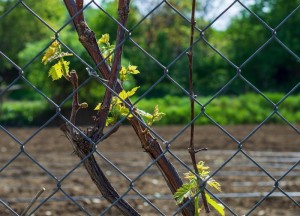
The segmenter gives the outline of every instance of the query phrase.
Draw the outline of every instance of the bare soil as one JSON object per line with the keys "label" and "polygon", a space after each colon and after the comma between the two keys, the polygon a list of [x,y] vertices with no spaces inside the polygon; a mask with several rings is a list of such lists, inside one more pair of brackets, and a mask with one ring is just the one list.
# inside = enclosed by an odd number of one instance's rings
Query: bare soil
{"label": "bare soil", "polygon": [[[296,125],[294,129],[287,125],[263,125],[260,129],[253,125],[226,126],[222,129],[215,126],[196,127],[195,142],[197,148],[205,147],[210,150],[198,153],[197,160],[206,162],[210,166],[213,177],[222,184],[222,193],[210,190],[230,209],[226,209],[226,215],[300,215],[299,203],[300,199],[300,145],[299,132],[300,126]],[[100,194],[73,151],[71,145],[61,131],[56,127],[42,129],[34,128],[8,128],[9,136],[4,130],[0,131],[0,215],[14,215],[5,205],[20,215],[38,191],[44,187],[46,190],[30,210],[35,215],[64,215],[68,216],[91,215],[120,215],[117,209],[109,204]],[[98,152],[95,156],[99,164],[118,192],[142,215],[174,215],[178,209],[160,172],[143,150],[131,126],[122,126],[119,131],[98,145]],[[157,137],[166,153],[165,154],[177,169],[181,177],[187,170],[183,163],[191,167],[188,151],[189,131],[183,131],[183,126],[154,127]],[[211,215],[218,215],[212,211]],[[25,147],[20,146],[25,142]]]}

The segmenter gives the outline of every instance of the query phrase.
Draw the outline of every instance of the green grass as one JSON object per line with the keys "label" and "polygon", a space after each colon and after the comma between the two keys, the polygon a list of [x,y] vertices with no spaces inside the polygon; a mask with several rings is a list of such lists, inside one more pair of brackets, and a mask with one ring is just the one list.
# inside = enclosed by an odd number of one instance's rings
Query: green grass
{"label": "green grass", "polygon": [[[274,106],[261,96],[256,94],[247,94],[239,96],[219,96],[206,105],[204,113],[201,110],[201,106],[195,103],[195,114],[200,116],[195,121],[196,124],[201,125],[212,124],[211,118],[218,123],[223,125],[236,124],[256,124],[261,122],[268,118],[267,123],[277,123],[281,124],[285,122],[276,114],[271,115],[274,111]],[[47,104],[37,101],[5,101],[0,107],[0,124],[10,126],[35,125],[41,125],[40,118],[50,113]],[[160,112],[164,112],[166,116],[154,125],[183,124],[187,124],[190,120],[190,103],[188,98],[165,96],[167,97],[144,100],[146,99],[141,100],[137,105],[138,108],[150,113],[152,113],[156,104],[158,104]],[[292,95],[278,105],[278,112],[289,121],[292,123],[300,123],[300,95]],[[284,96],[284,94],[278,93],[266,93],[266,96],[275,103],[278,103]],[[207,103],[210,99],[210,97],[198,97],[199,101],[203,104]]]}

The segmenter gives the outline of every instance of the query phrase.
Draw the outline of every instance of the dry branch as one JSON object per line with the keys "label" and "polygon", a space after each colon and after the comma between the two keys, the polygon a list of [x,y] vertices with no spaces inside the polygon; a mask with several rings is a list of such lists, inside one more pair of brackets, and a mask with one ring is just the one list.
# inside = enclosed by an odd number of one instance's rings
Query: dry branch
{"label": "dry branch", "polygon": [[[194,35],[195,23],[196,25],[195,16],[196,0],[193,0],[192,3],[191,19],[190,32],[190,49],[188,53],[187,54],[189,62],[189,83],[190,103],[190,109],[191,111],[190,116],[190,120],[192,121],[190,129],[190,144],[188,149],[192,162],[195,173],[199,176],[199,172],[197,166],[196,157],[196,153],[200,151],[199,150],[195,150],[194,141],[194,123],[193,121],[195,117],[195,112],[194,97],[195,99],[193,84],[193,51]],[[206,198],[205,193],[206,192],[202,190],[201,195],[206,213],[209,213],[210,211]],[[199,187],[201,186],[202,182],[202,180],[198,177],[197,179]],[[208,149],[204,149],[202,150],[206,150]]]}

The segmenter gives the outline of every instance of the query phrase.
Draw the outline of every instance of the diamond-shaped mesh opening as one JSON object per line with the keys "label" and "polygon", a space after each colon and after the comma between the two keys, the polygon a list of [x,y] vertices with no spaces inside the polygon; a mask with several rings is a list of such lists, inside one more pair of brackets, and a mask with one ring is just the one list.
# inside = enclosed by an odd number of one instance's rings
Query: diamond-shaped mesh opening
{"label": "diamond-shaped mesh opening", "polygon": [[[145,172],[140,176],[136,176],[139,178],[134,179],[134,186],[132,190],[137,192],[136,194],[129,192],[128,198],[133,198],[139,203],[145,206],[144,213],[166,214],[172,210],[170,209],[176,209],[175,201],[171,200],[169,195],[170,191],[160,172],[157,167],[154,165]],[[145,169],[146,166],[141,166],[140,169]],[[140,173],[135,173],[136,175]],[[146,164],[149,165],[151,164]]]}
{"label": "diamond-shaped mesh opening", "polygon": [[[230,49],[227,49],[227,57],[235,64],[239,66],[243,66],[247,62],[256,55],[257,51],[259,53],[260,49],[268,44],[272,36],[272,31],[267,27],[266,27],[262,21],[257,19],[257,18],[247,11],[245,11],[246,20],[242,19],[235,21],[234,25],[228,28],[228,32],[232,31],[236,32],[240,32],[243,37],[234,37],[227,34],[225,37],[228,37],[232,43]],[[251,35],[253,31],[248,31],[248,28],[243,27],[249,25],[249,26],[254,25],[259,29],[255,34],[255,36]],[[237,56],[231,56],[231,53],[239,52],[239,50],[244,50],[241,54]],[[219,46],[222,51],[222,44],[219,39],[215,46],[216,46],[217,50]],[[214,36],[212,39],[212,44],[214,45],[213,41],[217,41]],[[251,44],[252,46],[246,48],[246,44]],[[247,22],[245,21],[250,20]]]}
{"label": "diamond-shaped mesh opening", "polygon": [[[91,214],[96,214],[96,212],[101,212],[99,211],[105,207],[101,205],[99,206],[100,203],[105,203],[105,205],[108,205],[89,176],[88,176],[87,172],[83,166],[81,165],[72,172],[67,178],[63,180],[61,187],[63,191],[68,195],[58,197],[67,201],[69,197],[74,200],[78,205],[83,207],[85,210]],[[79,161],[74,154],[68,158],[77,162]],[[57,203],[61,202],[57,199]],[[64,205],[68,205],[66,202]],[[72,207],[76,208],[75,206]]]}
{"label": "diamond-shaped mesh opening", "polygon": [[[300,15],[296,12],[299,11],[299,2],[296,1],[290,2],[287,4],[279,5],[281,4],[273,4],[275,3],[264,1],[266,2],[261,2],[254,5],[253,4],[252,10],[254,13],[262,19],[269,25],[273,28],[274,28],[281,25],[288,25],[284,22],[291,20],[296,19],[294,18]],[[276,16],[272,16],[271,13],[276,13]]]}
{"label": "diamond-shaped mesh opening", "polygon": [[[169,6],[167,4],[163,4],[154,12],[150,16],[143,20],[143,22],[134,29],[132,39],[155,58],[160,57],[159,61],[163,64],[168,65],[172,60],[189,46],[189,23]],[[181,25],[181,28],[177,28],[177,27],[173,25],[174,19]],[[160,8],[164,8],[164,13],[160,12]],[[170,31],[166,31],[166,27],[170,28]],[[145,38],[149,38],[149,41],[143,39]]]}
{"label": "diamond-shaped mesh opening", "polygon": [[[115,41],[116,37],[116,31],[112,31],[112,29],[117,29],[118,25],[118,21],[117,23],[118,17],[117,10],[114,9],[118,7],[118,3],[113,1],[105,3],[105,6],[102,4],[96,1],[92,1],[88,8],[85,9],[84,12],[86,15],[86,20],[91,23],[93,23],[94,24],[90,26],[95,32],[97,38],[101,36],[101,34],[103,34],[107,33],[110,35],[110,39],[111,41]],[[133,25],[134,21],[135,23],[134,19],[129,18],[127,28],[131,28],[129,27]],[[100,23],[96,24],[95,20],[102,20]],[[131,12],[134,12],[134,8],[133,11]],[[112,27],[113,25],[113,28],[109,28]]]}
{"label": "diamond-shaped mesh opening", "polygon": [[293,52],[297,55],[299,55],[300,53],[299,47],[297,45],[296,40],[298,37],[299,33],[296,32],[294,28],[290,28],[299,20],[299,9],[297,10],[295,10],[294,13],[289,16],[288,19],[284,19],[277,27],[276,25],[276,35],[279,40],[284,44]]}
{"label": "diamond-shaped mesh opening", "polygon": [[[299,162],[296,158],[296,163],[291,162],[292,166],[288,165],[288,170],[285,172],[279,172],[275,174],[275,177],[279,177],[274,181],[274,185],[273,190],[268,193],[265,193],[261,200],[253,206],[249,212],[249,213],[255,210],[258,211],[257,209],[261,209],[268,208],[268,202],[272,201],[275,202],[281,202],[281,204],[279,208],[277,207],[272,209],[274,212],[282,210],[282,206],[285,206],[286,211],[289,212],[293,213],[300,205],[298,195],[297,197],[297,192],[291,192],[290,188],[294,188],[294,184],[289,182],[289,178],[296,178],[300,175],[293,173],[292,175],[292,172],[298,168]],[[280,162],[288,163],[292,161],[293,161],[293,156],[289,155],[288,160],[284,160]],[[289,151],[288,154],[292,154]],[[271,212],[270,209],[269,212]],[[278,165],[277,168],[279,167]],[[283,167],[282,165],[281,168]]]}

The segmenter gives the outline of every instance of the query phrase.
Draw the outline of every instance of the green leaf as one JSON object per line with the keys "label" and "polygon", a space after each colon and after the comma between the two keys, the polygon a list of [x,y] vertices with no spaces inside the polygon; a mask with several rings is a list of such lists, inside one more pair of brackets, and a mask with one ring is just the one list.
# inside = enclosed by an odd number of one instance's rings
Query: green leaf
{"label": "green leaf", "polygon": [[113,125],[116,121],[117,120],[113,117],[108,117],[106,120],[106,126]]}
{"label": "green leaf", "polygon": [[119,71],[119,75],[121,82],[122,82],[126,80],[127,80],[127,69],[126,68],[122,66],[120,72]]}
{"label": "green leaf", "polygon": [[138,85],[138,87],[134,87],[134,88],[127,92],[128,97],[129,97],[135,94],[139,87]]}
{"label": "green leaf", "polygon": [[211,178],[211,180],[210,178],[207,182],[209,186],[214,188],[218,191],[221,192],[222,190],[221,191],[221,186],[218,182]]}
{"label": "green leaf", "polygon": [[100,110],[101,104],[102,103],[98,103],[96,107],[95,106],[94,110]]}
{"label": "green leaf", "polygon": [[131,65],[130,64],[127,68],[122,66],[120,71],[119,73],[119,77],[121,81],[122,82],[128,80],[128,75],[131,74],[133,75],[141,73],[137,70],[137,66]]}
{"label": "green leaf", "polygon": [[69,66],[70,62],[66,61],[60,61],[58,62],[50,68],[49,73],[49,77],[50,75],[53,81],[56,80],[60,79],[62,76],[66,76],[69,71]]}
{"label": "green leaf", "polygon": [[151,120],[153,117],[153,115],[142,110],[138,109],[136,109],[136,112],[140,115],[144,117],[149,120]]}
{"label": "green leaf", "polygon": [[158,105],[156,105],[154,109],[153,116],[153,122],[161,120],[162,117],[165,116],[165,113],[159,112]]}
{"label": "green leaf", "polygon": [[205,194],[206,199],[208,203],[208,204],[212,206],[221,216],[225,216],[224,206],[222,204],[218,203],[214,200],[206,193]]}
{"label": "green leaf", "polygon": [[123,90],[119,93],[119,97],[124,100],[125,100],[129,97],[135,94],[135,93],[139,87],[134,87],[134,88],[127,92],[124,90]]}
{"label": "green leaf", "polygon": [[58,41],[55,40],[49,47],[46,51],[42,59],[42,63],[46,64],[50,61],[49,59],[55,55],[59,50],[60,45]]}
{"label": "green leaf", "polygon": [[109,66],[110,65],[111,67],[112,62],[113,54],[112,56],[111,51],[104,49],[102,51],[103,56],[106,60]]}
{"label": "green leaf", "polygon": [[109,44],[109,40],[110,38],[109,34],[105,33],[107,34],[102,34],[101,38],[96,42],[99,44]]}
{"label": "green leaf", "polygon": [[189,198],[194,195],[192,193],[192,188],[190,184],[186,183],[188,184],[184,184],[179,188],[177,190],[173,196],[176,201],[177,205],[178,204],[182,203],[185,198]]}
{"label": "green leaf", "polygon": [[138,69],[137,71],[137,66],[131,65],[130,64],[127,68],[127,71],[131,74],[139,74],[140,73]]}
{"label": "green leaf", "polygon": [[129,111],[130,110],[126,107],[120,104],[118,104],[115,106],[116,112],[117,110],[120,115],[124,116],[128,115]]}
{"label": "green leaf", "polygon": [[124,100],[128,98],[127,92],[124,90],[123,90],[119,93],[119,97]]}
{"label": "green leaf", "polygon": [[210,176],[208,176],[209,172],[209,167],[207,166],[205,166],[205,162],[201,161],[197,163],[197,167],[200,177],[204,179]]}

